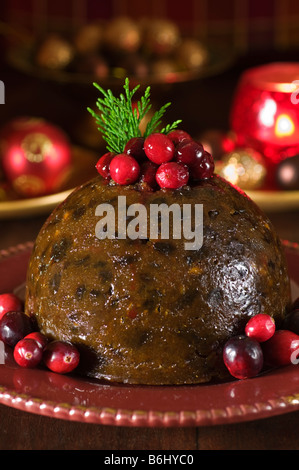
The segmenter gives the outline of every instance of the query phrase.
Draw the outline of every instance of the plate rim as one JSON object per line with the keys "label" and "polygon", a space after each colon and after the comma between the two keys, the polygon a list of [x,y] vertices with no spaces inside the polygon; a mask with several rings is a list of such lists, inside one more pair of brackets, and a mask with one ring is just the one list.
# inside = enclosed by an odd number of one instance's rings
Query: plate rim
{"label": "plate rim", "polygon": [[259,205],[261,209],[265,211],[275,213],[284,210],[293,210],[299,208],[299,190],[286,191],[280,190],[245,190],[245,192],[252,200],[254,202]]}
{"label": "plate rim", "polygon": [[[137,407],[133,409],[99,406],[74,405],[69,403],[38,398],[25,393],[20,393],[11,388],[0,385],[0,404],[8,406],[23,411],[44,416],[70,421],[74,421],[93,424],[136,427],[193,427],[210,426],[256,420],[299,410],[299,388],[297,393],[280,396],[262,401],[256,401],[252,404],[244,403],[210,409],[199,408],[193,410],[169,411],[142,410]],[[0,250],[0,262],[12,256],[31,251],[34,245],[32,241],[23,243]],[[299,243],[283,240],[282,243],[285,248],[299,252]],[[298,367],[291,365],[283,368],[284,370]],[[279,368],[271,372],[279,375]],[[247,380],[259,380],[259,377]],[[212,384],[220,387],[223,384]],[[79,380],[85,381],[84,377]],[[112,387],[113,384],[106,384]]]}
{"label": "plate rim", "polygon": [[[74,84],[83,86],[89,85],[95,81],[102,86],[117,87],[122,86],[124,76],[111,75],[100,79],[96,79],[93,74],[76,72],[74,73],[67,70],[53,70],[41,67],[34,63],[31,56],[34,49],[35,45],[30,42],[22,46],[15,46],[10,48],[7,53],[7,60],[14,68],[32,76],[45,80],[60,83]],[[209,59],[207,63],[202,65],[198,70],[177,70],[168,74],[162,75],[152,75],[145,78],[131,76],[130,81],[134,84],[140,84],[140,86],[147,86],[176,84],[195,81],[211,76],[228,69],[235,62],[237,55],[237,51],[219,46],[204,44],[209,54]],[[218,60],[215,62],[215,53]]]}
{"label": "plate rim", "polygon": [[[16,217],[17,216],[24,217],[44,214],[51,210],[65,199],[75,190],[77,186],[55,193],[38,197],[4,201],[0,201],[0,220],[8,220]],[[265,212],[274,213],[284,210],[293,210],[299,208],[299,190],[290,191],[258,190],[246,190],[245,192],[249,198]]]}
{"label": "plate rim", "polygon": [[70,421],[93,424],[130,427],[202,427],[253,421],[288,413],[299,410],[299,394],[287,395],[264,401],[258,401],[253,404],[246,403],[208,410],[203,409],[174,411],[145,410],[107,407],[92,407],[81,405],[75,406],[65,402],[58,402],[32,397],[26,394],[17,392],[4,386],[0,386],[0,404],[5,405],[23,411],[44,416]]}

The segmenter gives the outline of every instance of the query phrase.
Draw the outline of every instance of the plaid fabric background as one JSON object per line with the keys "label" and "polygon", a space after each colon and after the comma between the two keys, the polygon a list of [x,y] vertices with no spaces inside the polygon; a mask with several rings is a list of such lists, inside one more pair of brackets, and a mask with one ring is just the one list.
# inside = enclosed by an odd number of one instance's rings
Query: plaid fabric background
{"label": "plaid fabric background", "polygon": [[196,37],[211,43],[219,41],[233,47],[238,51],[245,52],[249,50],[260,49],[271,50],[296,48],[299,44],[299,0],[164,0],[151,0],[143,2],[139,0],[1,0],[0,14],[5,22],[9,23],[15,27],[20,27],[38,33],[55,29],[73,28],[90,20],[101,19],[105,20],[120,15],[127,15],[136,19],[143,17],[165,17],[176,22],[180,26],[183,33],[192,34]]}

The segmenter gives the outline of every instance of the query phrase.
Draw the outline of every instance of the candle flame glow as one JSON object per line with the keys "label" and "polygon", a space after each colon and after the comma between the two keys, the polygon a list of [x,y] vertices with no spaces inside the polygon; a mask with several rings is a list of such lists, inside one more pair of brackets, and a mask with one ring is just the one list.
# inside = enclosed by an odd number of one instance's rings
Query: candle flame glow
{"label": "candle flame glow", "polygon": [[272,127],[274,123],[274,117],[277,110],[277,107],[276,103],[273,99],[266,99],[263,106],[260,111],[259,114],[259,119],[261,123],[262,124],[267,127]]}
{"label": "candle flame glow", "polygon": [[282,137],[289,136],[293,134],[295,130],[295,126],[291,118],[286,114],[282,114],[277,117],[275,128],[275,133],[277,137]]}

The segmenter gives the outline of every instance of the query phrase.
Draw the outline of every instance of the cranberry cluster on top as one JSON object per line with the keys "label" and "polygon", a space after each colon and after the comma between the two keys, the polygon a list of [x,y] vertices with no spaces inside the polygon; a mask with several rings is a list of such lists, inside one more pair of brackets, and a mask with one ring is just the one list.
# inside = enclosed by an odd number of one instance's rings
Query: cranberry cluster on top
{"label": "cranberry cluster on top", "polygon": [[111,152],[104,154],[99,160],[96,165],[97,170],[101,176],[108,180],[111,179],[116,183],[120,185],[128,185],[138,183],[143,183],[148,187],[153,190],[161,188],[178,189],[192,181],[196,181],[211,178],[214,172],[214,162],[212,156],[203,148],[202,144],[192,139],[190,135],[185,131],[176,129],[167,134],[164,134],[159,132],[153,133],[146,137],[135,137],[130,139],[125,146],[123,153],[117,155]]}

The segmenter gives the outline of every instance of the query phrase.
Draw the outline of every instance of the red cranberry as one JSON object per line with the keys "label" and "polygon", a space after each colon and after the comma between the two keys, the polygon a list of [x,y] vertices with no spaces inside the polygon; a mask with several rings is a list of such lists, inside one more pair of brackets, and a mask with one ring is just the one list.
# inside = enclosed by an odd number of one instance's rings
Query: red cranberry
{"label": "red cranberry", "polygon": [[245,334],[249,337],[255,339],[259,342],[264,342],[271,338],[275,332],[275,324],[274,320],[270,315],[264,314],[257,314],[248,321],[245,327]]}
{"label": "red cranberry", "polygon": [[157,171],[156,176],[156,180],[158,184],[161,188],[177,189],[187,184],[189,179],[189,171],[187,167],[176,162],[170,162],[161,164]]}
{"label": "red cranberry", "polygon": [[5,313],[0,321],[0,338],[3,342],[9,346],[14,347],[17,342],[33,331],[32,324],[30,318],[24,313],[20,311],[13,311]]}
{"label": "red cranberry", "polygon": [[159,166],[150,161],[146,161],[141,164],[140,171],[140,177],[139,181],[142,183],[146,183],[147,184],[152,188],[154,189],[157,185],[156,178],[156,174],[158,167]]}
{"label": "red cranberry", "polygon": [[168,133],[167,135],[172,141],[175,145],[177,145],[183,141],[190,140],[192,140],[191,136],[186,132],[182,130],[177,129]]}
{"label": "red cranberry", "polygon": [[125,153],[132,156],[134,158],[139,162],[140,162],[146,159],[146,155],[144,151],[144,140],[146,140],[142,137],[134,137],[136,138],[131,138],[127,143],[125,147],[124,152]]}
{"label": "red cranberry", "polygon": [[21,311],[23,307],[21,300],[14,294],[12,293],[4,293],[0,295],[0,319],[2,318],[4,314],[10,311]]}
{"label": "red cranberry", "polygon": [[174,160],[181,163],[185,164],[191,167],[193,165],[200,159],[203,157],[204,151],[203,146],[195,141],[191,140],[192,141],[182,141],[177,147],[175,151]]}
{"label": "red cranberry", "polygon": [[15,345],[13,354],[14,358],[18,365],[22,367],[29,368],[33,368],[37,366],[41,362],[43,354],[43,350],[41,346],[34,339],[28,338],[23,338]]}
{"label": "red cranberry", "polygon": [[207,151],[203,151],[205,152],[201,158],[197,158],[195,162],[192,166],[191,169],[191,173],[194,180],[208,179],[212,177],[214,172],[214,161],[211,155]]}
{"label": "red cranberry", "polygon": [[175,146],[169,137],[164,134],[160,133],[153,133],[148,136],[145,140],[144,145],[144,150],[148,159],[157,164],[165,163],[171,161],[174,155]]}
{"label": "red cranberry", "polygon": [[123,154],[119,154],[113,158],[110,164],[110,170],[111,178],[118,184],[123,185],[132,184],[136,182],[139,176],[140,172],[140,167],[138,163],[134,158],[129,155]]}
{"label": "red cranberry", "polygon": [[278,366],[287,365],[295,362],[299,353],[299,336],[292,332],[287,330],[277,330],[273,336],[267,341],[262,344],[265,361],[268,365],[273,366]]}
{"label": "red cranberry", "polygon": [[79,364],[80,356],[78,349],[72,344],[67,342],[56,340],[48,343],[44,350],[43,357],[43,361],[45,364],[51,371],[63,374],[68,373],[74,370]]}
{"label": "red cranberry", "polygon": [[35,340],[42,349],[44,349],[48,342],[48,338],[46,336],[39,332],[33,332],[25,336],[25,339],[31,339]]}
{"label": "red cranberry", "polygon": [[223,360],[228,370],[232,376],[238,379],[244,379],[254,377],[259,374],[263,366],[263,353],[259,342],[254,339],[242,335],[240,336],[233,337],[226,342],[223,349]]}
{"label": "red cranberry", "polygon": [[106,179],[110,179],[111,175],[110,174],[110,164],[112,160],[115,156],[115,154],[111,152],[109,152],[105,154],[97,161],[96,168],[99,174]]}

